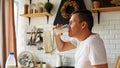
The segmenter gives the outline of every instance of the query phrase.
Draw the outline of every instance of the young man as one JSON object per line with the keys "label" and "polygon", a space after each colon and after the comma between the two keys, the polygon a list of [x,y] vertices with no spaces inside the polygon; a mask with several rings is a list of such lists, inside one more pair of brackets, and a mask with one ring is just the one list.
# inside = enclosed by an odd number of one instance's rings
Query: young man
{"label": "young man", "polygon": [[70,37],[73,37],[70,41],[66,42],[62,41],[60,37],[61,35],[62,34],[57,34],[55,33],[55,29],[60,28],[58,27],[62,26],[57,24],[53,29],[54,35],[56,42],[56,46],[59,51],[64,51],[72,49],[77,48],[76,50],[75,57],[75,68],[108,68],[107,62],[106,53],[103,41],[102,40],[99,36],[98,34],[94,33],[91,32],[93,25],[93,18],[92,13],[88,10],[83,10],[79,11],[73,12],[68,25],[68,29],[69,29],[68,33]]}

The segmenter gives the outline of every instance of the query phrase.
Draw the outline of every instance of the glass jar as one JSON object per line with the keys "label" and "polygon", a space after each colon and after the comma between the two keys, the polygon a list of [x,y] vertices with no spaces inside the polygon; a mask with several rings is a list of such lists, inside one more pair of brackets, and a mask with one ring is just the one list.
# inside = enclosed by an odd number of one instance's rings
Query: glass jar
{"label": "glass jar", "polygon": [[25,4],[24,7],[24,14],[28,14],[28,9],[29,5],[27,4]]}
{"label": "glass jar", "polygon": [[42,68],[42,62],[36,62],[37,66],[37,68]]}
{"label": "glass jar", "polygon": [[39,2],[37,7],[38,7],[37,11],[38,9],[38,13],[42,13],[43,11],[43,3]]}
{"label": "glass jar", "polygon": [[35,13],[37,13],[36,6],[35,2],[34,4],[33,2],[30,6],[30,14]]}
{"label": "glass jar", "polygon": [[93,8],[99,8],[100,6],[100,2],[98,1],[93,1],[92,5],[93,3]]}
{"label": "glass jar", "polygon": [[47,66],[46,62],[42,62],[42,68],[47,68]]}
{"label": "glass jar", "polygon": [[68,32],[68,28],[66,27],[69,25],[66,24],[56,29],[55,30],[56,34],[60,34],[66,32]]}

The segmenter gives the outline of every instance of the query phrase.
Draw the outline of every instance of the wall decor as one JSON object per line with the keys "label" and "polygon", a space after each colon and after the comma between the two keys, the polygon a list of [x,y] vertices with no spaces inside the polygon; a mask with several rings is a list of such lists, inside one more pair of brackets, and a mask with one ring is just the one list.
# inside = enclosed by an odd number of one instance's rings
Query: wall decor
{"label": "wall decor", "polygon": [[33,45],[36,45],[38,43],[42,43],[43,41],[42,32],[43,34],[43,29],[41,28],[32,27],[34,28],[30,31],[32,32],[28,32],[26,33],[32,35],[30,37],[27,45],[31,45],[29,46]]}
{"label": "wall decor", "polygon": [[79,10],[86,9],[86,7],[84,3],[84,0],[61,0],[60,6],[59,6],[57,14],[55,19],[53,25],[60,24],[67,24],[69,23],[68,19],[69,21],[69,16],[75,9],[76,11]]}
{"label": "wall decor", "polygon": [[69,19],[72,12],[74,11],[78,11],[79,9],[79,7],[75,0],[74,1],[72,0],[67,0],[63,5],[60,10],[62,17],[66,19]]}

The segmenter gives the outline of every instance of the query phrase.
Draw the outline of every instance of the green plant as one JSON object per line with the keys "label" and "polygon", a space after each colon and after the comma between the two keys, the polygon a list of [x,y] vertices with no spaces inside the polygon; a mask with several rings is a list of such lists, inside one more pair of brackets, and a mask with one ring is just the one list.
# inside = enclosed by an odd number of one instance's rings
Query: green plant
{"label": "green plant", "polygon": [[45,3],[44,8],[49,12],[52,10],[53,6],[53,4],[49,2],[49,0],[48,1],[48,2]]}

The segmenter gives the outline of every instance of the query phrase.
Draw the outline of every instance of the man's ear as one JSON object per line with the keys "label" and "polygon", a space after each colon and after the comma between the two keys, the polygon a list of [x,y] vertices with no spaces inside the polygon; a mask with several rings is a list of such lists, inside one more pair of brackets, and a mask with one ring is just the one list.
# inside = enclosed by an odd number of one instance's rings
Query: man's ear
{"label": "man's ear", "polygon": [[86,21],[84,21],[81,23],[82,29],[86,28],[87,24]]}

